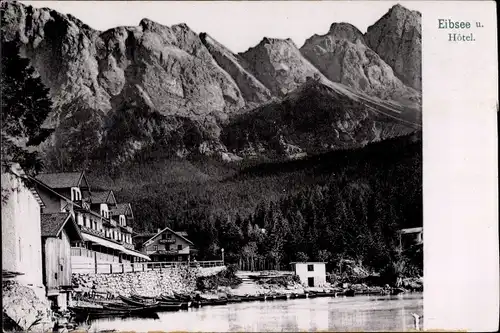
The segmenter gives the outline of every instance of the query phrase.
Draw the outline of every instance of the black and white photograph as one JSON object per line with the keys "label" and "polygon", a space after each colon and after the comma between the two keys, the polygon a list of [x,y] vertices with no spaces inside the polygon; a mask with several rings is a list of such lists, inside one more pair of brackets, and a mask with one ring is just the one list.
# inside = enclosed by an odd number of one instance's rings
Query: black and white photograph
{"label": "black and white photograph", "polygon": [[353,1],[296,2],[156,1],[4,1],[1,5],[2,316],[3,332],[94,332],[203,331],[207,332],[388,331],[423,330],[424,321],[423,138],[422,49],[422,15],[417,2]]}

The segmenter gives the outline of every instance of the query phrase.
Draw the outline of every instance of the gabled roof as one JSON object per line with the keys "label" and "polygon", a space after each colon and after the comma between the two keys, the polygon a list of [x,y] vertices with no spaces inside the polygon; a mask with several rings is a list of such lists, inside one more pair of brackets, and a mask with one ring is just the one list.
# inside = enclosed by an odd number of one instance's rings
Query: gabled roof
{"label": "gabled roof", "polygon": [[24,185],[30,190],[34,197],[37,202],[41,208],[45,208],[45,205],[38,192],[37,191],[35,186],[33,186],[32,178],[26,175],[24,171],[18,163],[13,163],[9,165],[10,169],[6,170],[3,170],[5,168],[5,164],[2,163],[2,169],[2,173],[7,172],[9,172],[15,176],[20,178],[25,181]]}
{"label": "gabled roof", "polygon": [[91,202],[94,203],[101,203],[112,204],[116,205],[117,203],[116,199],[112,190],[107,190],[109,191],[93,191],[90,197]]}
{"label": "gabled roof", "polygon": [[131,215],[133,219],[133,214],[132,209],[130,203],[119,203],[115,205],[117,206],[111,209],[111,212],[113,216],[124,215]]}
{"label": "gabled roof", "polygon": [[193,243],[189,240],[183,236],[169,228],[170,227],[165,227],[165,228],[161,230],[152,237],[146,241],[144,242],[144,246],[146,246],[151,243],[154,239],[166,231],[168,231],[172,233],[178,237],[183,239],[190,244],[193,245]]}
{"label": "gabled roof", "polygon": [[[71,202],[71,200],[53,189],[51,187],[35,178],[27,176],[29,177],[27,178],[34,182],[37,186],[37,191],[42,190],[44,190],[55,196],[56,196],[65,201],[69,204],[70,202],[72,206],[77,208],[82,209],[82,206],[74,202]],[[92,210],[84,210],[87,212],[97,217],[98,217],[102,218],[100,214]]]}
{"label": "gabled roof", "polygon": [[81,186],[88,187],[88,183],[85,176],[83,171],[81,172],[75,172],[53,173],[42,173],[36,176],[35,178],[40,181],[52,188],[57,189],[76,187]]}
{"label": "gabled roof", "polygon": [[68,213],[55,213],[47,214],[41,213],[41,236],[44,237],[59,237],[59,236],[63,229],[68,228],[68,235],[72,241],[76,241],[83,240],[82,236],[78,227],[76,224],[72,215]]}

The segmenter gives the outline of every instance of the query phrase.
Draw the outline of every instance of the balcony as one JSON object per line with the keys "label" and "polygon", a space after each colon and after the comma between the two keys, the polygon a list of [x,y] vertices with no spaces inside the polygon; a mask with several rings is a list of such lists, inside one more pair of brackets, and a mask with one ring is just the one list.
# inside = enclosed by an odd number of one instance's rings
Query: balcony
{"label": "balcony", "polygon": [[161,239],[157,242],[160,244],[171,244],[175,243],[175,239]]}
{"label": "balcony", "polygon": [[133,244],[125,243],[124,242],[123,246],[128,249],[133,250],[135,249],[135,246]]}
{"label": "balcony", "polygon": [[132,227],[128,226],[125,226],[121,225],[119,226],[121,230],[126,231],[124,232],[132,233],[133,230]]}
{"label": "balcony", "polygon": [[81,231],[98,236],[104,238],[105,238],[105,234],[103,232],[95,230],[91,228],[82,225],[80,226],[81,230]]}

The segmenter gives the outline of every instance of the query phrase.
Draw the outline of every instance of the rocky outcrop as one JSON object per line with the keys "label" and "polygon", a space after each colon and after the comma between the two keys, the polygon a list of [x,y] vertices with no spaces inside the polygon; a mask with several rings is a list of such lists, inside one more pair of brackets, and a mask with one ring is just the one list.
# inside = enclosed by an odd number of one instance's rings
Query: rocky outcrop
{"label": "rocky outcrop", "polygon": [[371,49],[366,45],[362,33],[352,25],[345,23],[334,23],[326,35],[315,35],[308,39],[300,50],[303,55],[331,81],[341,83],[360,92],[386,100],[395,100],[408,105],[415,105],[420,104],[420,93],[413,89],[406,86],[394,74],[392,68],[388,65]]}
{"label": "rocky outcrop", "polygon": [[319,77],[323,77],[319,71],[308,61],[303,57],[299,50],[291,39],[285,39],[264,38],[258,45],[248,50],[240,55],[245,61],[248,70],[276,96],[284,96],[306,82],[307,78]]}
{"label": "rocky outcrop", "polygon": [[3,3],[2,4],[2,29],[6,40],[19,40],[22,44],[22,53],[29,58],[44,82],[50,88],[52,96],[57,105],[65,104],[76,98],[84,98],[93,109],[109,111],[124,103],[142,103],[165,114],[196,115],[204,115],[214,111],[230,112],[245,106],[245,101],[237,85],[229,75],[219,67],[196,33],[184,24],[167,27],[146,19],[142,20],[138,27],[118,27],[104,32],[96,31],[71,16],[67,16],[48,9],[37,9],[17,3]]}
{"label": "rocky outcrop", "polygon": [[239,56],[234,54],[221,44],[205,33],[201,33],[200,38],[220,67],[230,74],[231,76],[237,84],[245,100],[257,104],[265,102],[271,98],[271,92],[240,64],[245,61]]}
{"label": "rocky outcrop", "polygon": [[339,149],[362,147],[368,143],[411,133],[418,129],[420,122],[419,118],[420,112],[413,109],[402,111],[393,109],[376,100],[362,99],[358,95],[338,89],[335,85],[311,79],[281,101],[267,104],[255,110],[250,114],[243,114],[235,118],[223,129],[222,140],[228,150],[240,156],[249,157],[256,157],[263,156],[268,158],[281,157],[291,158],[290,154],[314,154]]}
{"label": "rocky outcrop", "polygon": [[364,37],[367,45],[377,53],[385,62],[391,66],[398,77],[406,84],[420,91],[422,78],[421,67],[422,58],[421,49],[421,14],[416,11],[411,11],[400,5],[396,5],[391,8],[387,14],[367,29],[367,32]]}
{"label": "rocky outcrop", "polygon": [[[12,281],[6,280],[2,282],[2,301],[3,319],[7,326],[2,325],[6,329],[26,331],[40,332],[51,331],[54,325],[52,312],[50,309],[50,305],[49,301],[31,288]],[[41,294],[45,294],[45,290],[42,290]],[[8,326],[13,326],[8,328]]]}

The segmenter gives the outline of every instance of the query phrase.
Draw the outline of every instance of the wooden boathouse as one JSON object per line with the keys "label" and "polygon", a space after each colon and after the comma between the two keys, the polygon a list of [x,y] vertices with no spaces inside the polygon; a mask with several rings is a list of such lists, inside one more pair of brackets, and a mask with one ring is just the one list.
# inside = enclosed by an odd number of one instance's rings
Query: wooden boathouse
{"label": "wooden boathouse", "polygon": [[72,214],[65,212],[59,213],[41,214],[42,257],[43,277],[48,299],[51,301],[53,307],[63,311],[67,309],[72,282],[71,253],[71,242],[79,241],[83,240],[82,236]]}

